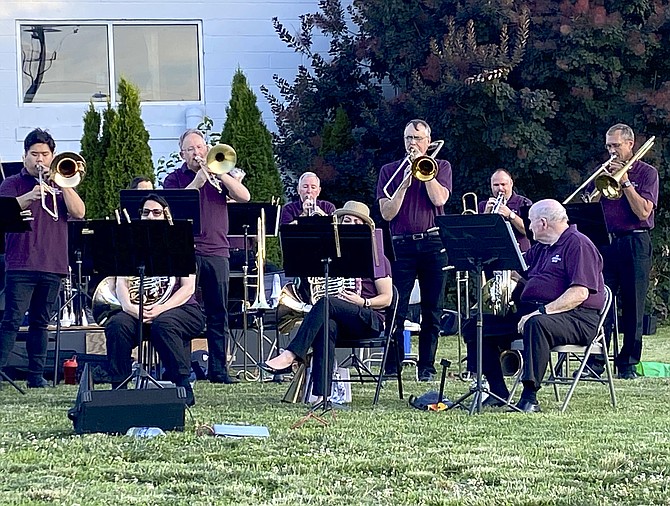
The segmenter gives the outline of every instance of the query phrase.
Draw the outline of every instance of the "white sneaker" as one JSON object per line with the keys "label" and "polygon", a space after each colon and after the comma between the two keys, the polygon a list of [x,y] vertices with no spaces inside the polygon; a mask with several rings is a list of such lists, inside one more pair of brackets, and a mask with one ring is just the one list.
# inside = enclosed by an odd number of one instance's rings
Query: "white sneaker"
{"label": "white sneaker", "polygon": [[404,324],[404,328],[405,330],[409,330],[411,332],[417,332],[421,330],[421,328],[420,324],[406,320],[405,320]]}

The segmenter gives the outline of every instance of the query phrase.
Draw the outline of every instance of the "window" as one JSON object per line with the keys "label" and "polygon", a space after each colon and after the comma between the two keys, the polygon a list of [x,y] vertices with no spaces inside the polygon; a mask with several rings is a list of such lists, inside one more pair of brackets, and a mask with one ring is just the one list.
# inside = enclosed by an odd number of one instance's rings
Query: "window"
{"label": "window", "polygon": [[50,103],[102,101],[109,99],[115,102],[116,86],[122,76],[139,87],[142,102],[201,101],[199,25],[193,22],[168,24],[124,23],[56,24],[20,24],[22,85],[23,103]]}

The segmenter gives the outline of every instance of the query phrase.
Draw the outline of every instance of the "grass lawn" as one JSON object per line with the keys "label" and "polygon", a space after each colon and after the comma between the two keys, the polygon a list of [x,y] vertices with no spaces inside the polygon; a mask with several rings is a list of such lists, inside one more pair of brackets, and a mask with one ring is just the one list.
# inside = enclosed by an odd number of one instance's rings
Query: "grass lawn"
{"label": "grass lawn", "polygon": [[[184,432],[146,440],[100,434],[75,436],[66,414],[76,395],[76,387],[62,385],[46,391],[30,391],[23,397],[7,385],[0,390],[0,504],[127,505],[285,505],[304,504],[435,505],[560,504],[571,505],[670,504],[670,379],[643,378],[635,381],[616,380],[618,408],[612,409],[605,385],[579,385],[566,414],[560,414],[550,388],[541,389],[539,396],[544,413],[531,415],[490,411],[471,417],[460,411],[429,413],[408,408],[406,401],[398,401],[394,382],[383,390],[379,407],[371,408],[372,386],[353,385],[353,410],[337,413],[337,419],[325,428],[313,423],[292,431],[289,426],[307,412],[303,405],[287,405],[280,402],[287,385],[247,383],[229,386],[198,383],[195,388],[197,402]],[[269,426],[271,437],[265,440],[234,440],[196,435],[196,426],[215,423],[245,423]],[[644,360],[670,362],[670,329],[646,338]],[[407,370],[406,395],[422,393],[438,386],[415,383]],[[438,354],[456,361],[454,338],[445,338]],[[467,390],[464,381],[449,380],[446,393],[453,399]]]}

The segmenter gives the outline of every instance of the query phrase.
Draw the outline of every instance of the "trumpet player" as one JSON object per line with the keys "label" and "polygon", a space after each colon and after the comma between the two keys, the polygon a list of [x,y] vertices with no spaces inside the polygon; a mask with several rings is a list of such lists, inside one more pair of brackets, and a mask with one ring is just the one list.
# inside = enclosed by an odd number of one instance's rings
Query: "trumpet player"
{"label": "trumpet player", "polygon": [[295,222],[299,216],[307,216],[318,215],[323,216],[332,215],[335,210],[335,205],[330,202],[317,199],[321,191],[321,185],[320,178],[313,172],[305,172],[300,176],[297,187],[298,196],[298,200],[285,205],[283,207],[280,219],[280,224],[287,224]]}
{"label": "trumpet player", "polygon": [[493,173],[490,181],[492,196],[486,201],[479,202],[478,207],[479,213],[495,213],[499,214],[512,225],[513,230],[516,239],[522,252],[527,251],[530,247],[530,243],[527,237],[523,220],[519,215],[521,207],[532,206],[532,200],[518,194],[514,190],[514,182],[511,175],[507,170],[500,168]]}
{"label": "trumpet player", "polygon": [[[623,345],[617,357],[618,376],[623,379],[635,379],[637,375],[635,367],[640,360],[643,346],[643,319],[652,261],[652,246],[650,232],[654,225],[654,211],[658,201],[659,185],[659,173],[653,166],[637,159],[619,179],[622,196],[618,199],[601,198],[609,232],[613,235],[611,245],[603,249],[605,283],[610,287],[614,297],[619,294],[621,310],[620,327],[623,333]],[[610,156],[616,155],[608,167],[609,173],[616,174],[634,157],[633,149],[635,141],[634,132],[627,124],[617,124],[608,129],[605,136],[605,146]],[[595,357],[592,368],[598,373],[604,369],[604,357]],[[608,336],[610,336],[613,321],[611,312],[607,322]]]}
{"label": "trumpet player", "polygon": [[[407,314],[410,295],[416,278],[418,277],[421,297],[421,329],[419,335],[419,351],[418,372],[420,381],[432,381],[436,373],[434,364],[446,277],[447,256],[435,225],[435,216],[444,214],[444,206],[450,196],[452,185],[452,173],[450,163],[445,160],[434,160],[436,170],[433,179],[422,181],[412,176],[412,166],[415,159],[425,156],[431,146],[431,129],[427,122],[419,118],[408,122],[403,133],[404,146],[408,156],[404,159],[387,164],[381,168],[377,186],[377,198],[383,219],[389,222],[395,258],[392,267],[394,282],[399,292],[398,321],[404,321]],[[395,342],[402,343],[403,327],[401,324],[396,331]],[[403,359],[402,346],[396,348],[401,363]],[[397,371],[387,370],[390,375]]]}
{"label": "trumpet player", "polygon": [[228,195],[236,202],[247,202],[251,198],[248,189],[238,180],[227,173],[215,175],[211,173],[206,163],[209,148],[202,133],[196,129],[189,129],[180,136],[180,154],[185,163],[165,178],[163,185],[165,189],[174,188],[199,189],[200,195],[201,234],[195,237],[196,263],[207,322],[206,336],[208,344],[208,379],[213,383],[234,383],[238,381],[228,375],[226,352],[230,334],[228,324],[228,303],[230,243],[228,237],[229,228],[227,200]]}
{"label": "trumpet player", "polygon": [[[143,314],[144,333],[154,345],[165,368],[165,377],[177,385],[186,388],[186,404],[192,406],[195,402],[192,388],[189,381],[191,367],[190,350],[190,340],[201,333],[205,325],[205,318],[194,296],[196,280],[195,274],[180,278],[173,284],[169,285],[171,293],[162,293],[159,302],[144,307]],[[107,354],[109,360],[112,388],[117,388],[131,373],[131,352],[139,343],[137,334],[139,314],[139,296],[133,297],[129,289],[130,283],[128,277],[116,277],[116,296],[121,305],[121,311],[111,316],[105,327]],[[169,212],[168,204],[161,196],[151,194],[143,199],[140,208],[140,218],[144,220],[165,220]],[[152,282],[150,278],[145,281],[145,294]]]}
{"label": "trumpet player", "polygon": [[[55,149],[55,141],[49,133],[40,129],[35,129],[28,134],[24,141],[23,167],[19,174],[6,178],[0,186],[0,196],[16,198],[21,208],[33,212],[32,231],[6,234],[6,262],[5,310],[0,327],[0,369],[5,367],[16,340],[17,332],[27,310],[29,310],[29,327],[26,345],[28,356],[28,370],[27,387],[40,389],[49,385],[43,377],[48,337],[47,326],[53,312],[63,277],[68,274],[68,237],[67,220],[54,220],[53,214],[80,219],[85,215],[85,204],[73,188],[58,188],[54,182],[46,182]],[[41,203],[45,192],[54,195],[55,209],[47,209]]]}

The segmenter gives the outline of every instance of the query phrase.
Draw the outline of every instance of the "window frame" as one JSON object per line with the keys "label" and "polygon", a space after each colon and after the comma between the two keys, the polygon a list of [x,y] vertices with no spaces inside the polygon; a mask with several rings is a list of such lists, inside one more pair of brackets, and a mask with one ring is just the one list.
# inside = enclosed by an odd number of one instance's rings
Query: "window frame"
{"label": "window frame", "polygon": [[113,105],[118,104],[116,71],[114,57],[114,26],[150,25],[159,26],[172,26],[195,25],[196,29],[197,53],[198,60],[199,100],[151,101],[141,101],[142,105],[169,106],[187,104],[205,104],[204,67],[203,24],[202,19],[138,19],[126,20],[122,19],[110,20],[97,19],[75,20],[55,20],[17,19],[16,26],[17,94],[18,103],[20,108],[60,106],[87,104],[90,102],[64,102],[60,101],[46,102],[24,102],[23,81],[22,72],[23,72],[21,32],[24,27],[37,25],[44,26],[68,26],[89,25],[106,26],[108,54],[107,68],[109,73],[110,83],[110,94],[108,98],[93,99],[93,104],[106,104],[108,99]]}

